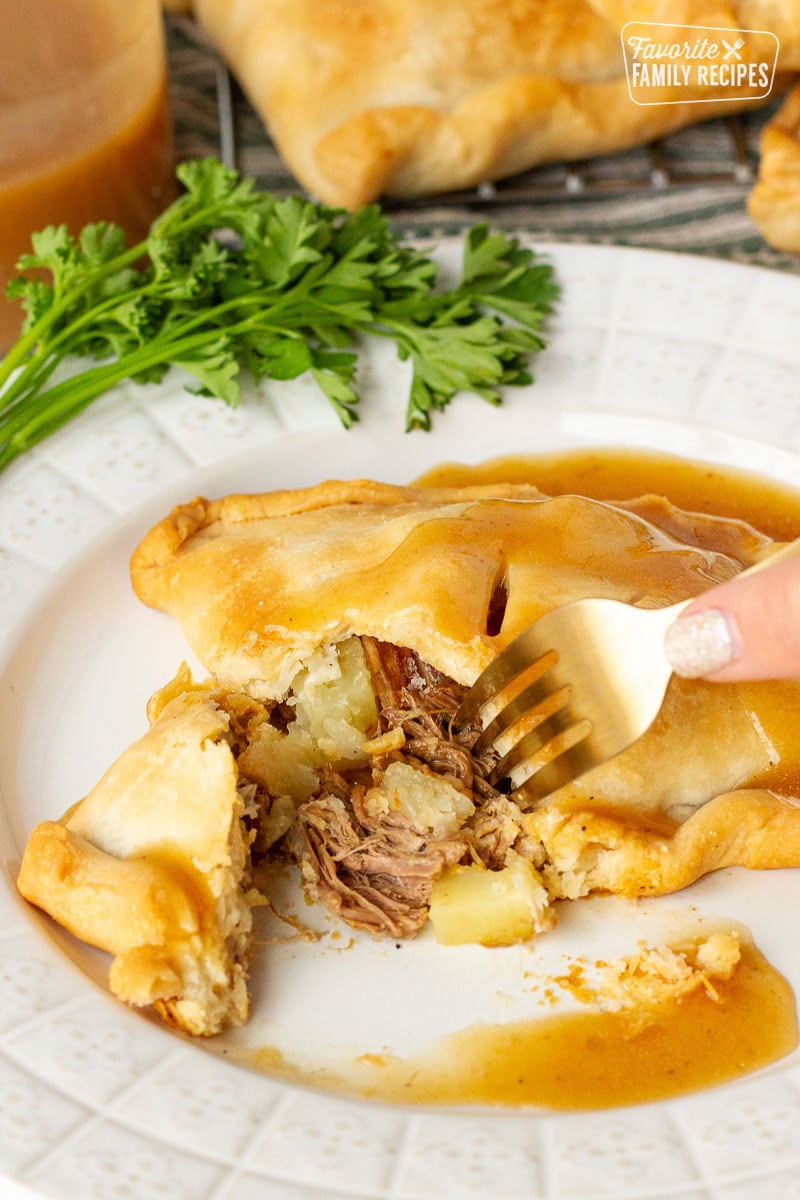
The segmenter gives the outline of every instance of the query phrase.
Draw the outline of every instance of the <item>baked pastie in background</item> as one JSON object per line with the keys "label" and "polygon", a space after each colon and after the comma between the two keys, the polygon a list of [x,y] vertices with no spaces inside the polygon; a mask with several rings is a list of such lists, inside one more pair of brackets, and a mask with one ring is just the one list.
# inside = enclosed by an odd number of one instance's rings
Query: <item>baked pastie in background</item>
{"label": "baked pastie in background", "polygon": [[[778,89],[800,65],[800,4],[793,0],[386,0],[193,0],[192,11],[199,25],[230,66],[260,116],[292,174],[314,197],[331,204],[352,209],[383,196],[412,197],[471,187],[545,163],[595,157],[644,143],[693,123],[752,105],[747,91],[728,86],[711,89],[666,86],[648,90],[648,104],[635,104],[629,93],[621,40],[621,29],[630,21],[659,23],[663,38],[686,36],[669,26],[703,26],[732,31],[744,44],[737,52],[737,62],[773,61],[778,38]],[[769,31],[771,39],[749,31]]]}

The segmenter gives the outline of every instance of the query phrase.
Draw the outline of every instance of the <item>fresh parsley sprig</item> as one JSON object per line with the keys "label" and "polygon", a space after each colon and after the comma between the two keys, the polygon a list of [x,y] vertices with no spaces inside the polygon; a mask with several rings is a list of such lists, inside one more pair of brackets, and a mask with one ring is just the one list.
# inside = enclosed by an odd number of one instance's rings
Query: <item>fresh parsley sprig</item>
{"label": "fresh parsley sprig", "polygon": [[[497,405],[504,385],[530,383],[529,358],[544,346],[541,329],[559,294],[551,268],[512,238],[477,225],[466,236],[461,279],[453,289],[436,290],[437,266],[427,254],[396,239],[377,205],[348,214],[296,197],[277,199],[211,158],[182,164],[177,171],[186,192],[155,221],[145,242],[127,248],[121,230],[110,224],[89,225],[74,239],[63,225],[33,235],[32,252],[20,259],[19,271],[37,270],[35,277],[19,275],[8,287],[9,295],[22,301],[26,314],[22,335],[0,364],[0,469],[80,412],[98,396],[122,380],[157,382],[171,365],[179,365],[195,379],[197,392],[237,405],[243,370],[258,378],[291,379],[309,371],[346,428],[357,418],[357,335],[368,334],[394,339],[400,357],[413,366],[405,428],[430,428],[432,412],[443,410],[458,391],[474,392]],[[63,379],[53,375],[65,360],[95,361]]]}

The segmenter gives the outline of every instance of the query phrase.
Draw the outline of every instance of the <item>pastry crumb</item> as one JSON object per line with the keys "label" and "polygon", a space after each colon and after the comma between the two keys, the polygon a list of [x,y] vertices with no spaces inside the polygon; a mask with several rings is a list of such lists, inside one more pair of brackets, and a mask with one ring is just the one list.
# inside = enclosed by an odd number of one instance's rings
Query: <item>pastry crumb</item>
{"label": "pastry crumb", "polygon": [[596,961],[591,971],[585,960],[575,960],[564,974],[552,977],[550,983],[567,992],[580,1003],[612,1010],[655,1007],[665,1002],[678,999],[702,987],[711,1000],[718,1001],[719,995],[716,984],[731,979],[741,957],[740,937],[736,931],[716,931],[708,936],[675,945],[649,946],[642,940],[633,954],[611,961]]}

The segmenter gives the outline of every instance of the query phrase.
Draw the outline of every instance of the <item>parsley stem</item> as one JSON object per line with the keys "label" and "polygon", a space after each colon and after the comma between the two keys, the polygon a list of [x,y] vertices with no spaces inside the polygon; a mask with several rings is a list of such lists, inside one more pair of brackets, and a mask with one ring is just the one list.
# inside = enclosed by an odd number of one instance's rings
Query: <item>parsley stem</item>
{"label": "parsley stem", "polygon": [[55,301],[45,314],[26,331],[21,336],[0,362],[0,400],[5,394],[2,390],[3,386],[13,373],[25,360],[38,344],[44,342],[44,336],[61,315],[74,306],[75,300],[105,277],[136,261],[146,253],[147,243],[143,242],[108,262],[81,285],[63,294],[60,299]]}
{"label": "parsley stem", "polygon": [[[49,434],[78,414],[103,392],[125,379],[163,360],[163,347],[150,347],[132,353],[109,363],[92,368],[71,379],[64,380],[44,393],[33,412],[11,412],[4,422],[0,417],[0,470],[26,450],[31,448]],[[197,338],[187,338],[172,344],[171,349],[177,358],[193,349]]]}
{"label": "parsley stem", "polygon": [[[226,204],[218,201],[192,212],[182,220],[178,220],[191,197],[184,195],[167,208],[154,223],[149,237],[99,266],[80,283],[56,296],[54,302],[37,322],[25,331],[0,362],[0,400],[4,397],[3,386],[13,373],[25,360],[61,316],[75,306],[75,301],[105,279],[142,259],[149,258],[152,237],[167,234],[170,238],[178,239],[197,229],[218,227],[218,222],[224,221]],[[65,334],[71,333],[75,325],[66,327]],[[98,310],[93,308],[86,315],[90,317]]]}
{"label": "parsley stem", "polygon": [[[0,470],[80,412],[101,394],[121,381],[141,373],[154,366],[180,360],[221,335],[219,331],[192,331],[203,320],[201,315],[185,322],[178,336],[140,348],[111,362],[88,369],[51,387],[40,396],[32,413],[15,411],[13,406],[4,413],[0,411]],[[255,303],[261,297],[251,296],[232,299],[217,308],[226,310],[244,302]],[[240,333],[255,319],[252,315],[228,327],[229,335]],[[259,319],[259,328],[267,330],[271,327]],[[274,332],[283,332],[281,325],[272,325]]]}

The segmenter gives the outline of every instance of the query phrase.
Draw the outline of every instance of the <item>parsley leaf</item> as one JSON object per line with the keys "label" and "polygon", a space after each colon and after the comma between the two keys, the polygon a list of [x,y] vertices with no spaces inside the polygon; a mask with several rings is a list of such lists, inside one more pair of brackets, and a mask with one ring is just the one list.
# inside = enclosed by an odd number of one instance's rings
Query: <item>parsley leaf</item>
{"label": "parsley leaf", "polygon": [[[347,428],[359,417],[356,372],[360,335],[390,337],[412,372],[405,427],[430,429],[432,414],[445,408],[459,392],[472,392],[497,405],[503,387],[530,382],[529,357],[543,348],[542,328],[559,295],[551,267],[515,239],[478,224],[466,235],[461,276],[455,287],[439,289],[435,260],[423,251],[399,241],[377,204],[349,214],[297,197],[278,199],[211,158],[184,163],[177,170],[186,191],[153,223],[146,241],[127,248],[121,230],[110,224],[90,224],[74,239],[63,225],[33,234],[31,252],[20,259],[19,271],[37,270],[35,278],[20,275],[8,285],[8,295],[21,301],[27,316],[19,339],[0,365],[0,470],[122,380],[157,381],[175,364],[193,376],[193,389],[236,406],[242,374],[286,380],[308,372]],[[81,358],[90,362],[75,374],[53,381],[60,363]]]}

